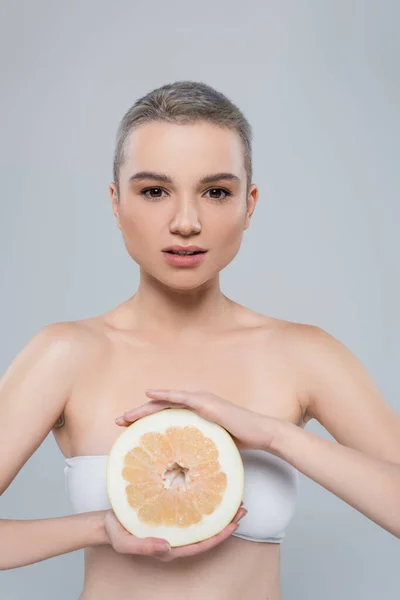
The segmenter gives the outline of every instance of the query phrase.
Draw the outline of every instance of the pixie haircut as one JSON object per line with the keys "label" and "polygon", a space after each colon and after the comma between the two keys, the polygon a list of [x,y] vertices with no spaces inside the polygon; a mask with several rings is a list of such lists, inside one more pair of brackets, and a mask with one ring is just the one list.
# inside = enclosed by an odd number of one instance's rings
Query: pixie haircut
{"label": "pixie haircut", "polygon": [[247,192],[251,184],[252,178],[252,130],[250,125],[239,108],[224,95],[205,83],[189,81],[178,81],[155,89],[137,100],[122,118],[117,131],[113,167],[113,178],[119,198],[119,183],[120,170],[126,159],[126,151],[130,134],[135,128],[143,124],[156,121],[177,124],[192,124],[198,121],[204,121],[233,130],[239,135],[244,149],[244,162],[247,178]]}

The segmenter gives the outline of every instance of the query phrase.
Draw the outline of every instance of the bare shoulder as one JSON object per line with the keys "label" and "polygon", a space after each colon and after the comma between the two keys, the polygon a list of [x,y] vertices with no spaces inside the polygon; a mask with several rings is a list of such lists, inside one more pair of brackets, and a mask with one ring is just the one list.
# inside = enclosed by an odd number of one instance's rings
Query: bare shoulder
{"label": "bare shoulder", "polygon": [[258,313],[254,313],[255,317],[257,314],[260,325],[266,334],[275,333],[279,336],[280,341],[289,345],[294,351],[299,348],[304,352],[304,345],[312,344],[325,336],[330,337],[328,333],[316,325],[292,321],[269,316]]}
{"label": "bare shoulder", "polygon": [[312,341],[312,338],[318,336],[318,332],[324,331],[314,325],[295,322],[247,310],[245,314],[246,316],[246,325],[251,329],[257,330],[268,340],[272,337],[277,341],[283,344],[288,344],[291,348],[295,349],[300,345],[308,341]]}
{"label": "bare shoulder", "polygon": [[89,326],[85,319],[81,321],[62,321],[49,324],[43,327],[37,332],[36,337],[51,346],[58,347],[69,348],[74,351],[85,346],[94,340],[95,330],[93,327]]}
{"label": "bare shoulder", "polygon": [[284,345],[286,354],[291,357],[301,370],[304,376],[305,381],[310,382],[310,378],[319,376],[317,374],[330,368],[334,368],[335,362],[346,360],[357,360],[347,347],[330,333],[319,326],[311,324],[286,321],[280,324],[279,330],[282,344]]}
{"label": "bare shoulder", "polygon": [[[345,398],[347,407],[354,406],[354,397],[371,396],[380,397],[380,393],[361,360],[341,341],[332,334],[317,325],[295,323],[289,323],[285,330],[287,352],[291,355],[300,375],[300,394],[303,411],[307,416],[307,420],[315,418],[326,427],[326,413],[337,410]],[[358,409],[362,408],[361,401]]]}
{"label": "bare shoulder", "polygon": [[265,343],[269,346],[272,342],[282,348],[287,356],[303,356],[304,353],[311,354],[321,345],[326,345],[335,341],[334,337],[316,325],[305,323],[301,323],[267,315],[253,310],[241,304],[234,302],[235,310],[235,330],[255,336],[255,338],[261,341],[262,345]]}
{"label": "bare shoulder", "polygon": [[335,360],[351,360],[356,361],[358,360],[345,344],[332,334],[317,325],[292,322],[287,322],[283,330],[287,342],[292,352],[306,364],[311,364],[315,367],[317,363],[321,368],[323,364],[332,365]]}
{"label": "bare shoulder", "polygon": [[250,332],[260,332],[261,335],[268,335],[271,333],[279,332],[287,326],[290,322],[276,317],[272,317],[256,311],[236,302],[234,303],[236,311],[235,326],[240,330]]}
{"label": "bare shoulder", "polygon": [[88,359],[95,354],[96,356],[106,347],[107,338],[104,334],[101,326],[101,322],[94,318],[80,320],[55,322],[47,325],[40,329],[34,337],[36,343],[46,348],[49,352],[58,353],[65,357],[70,356],[83,364],[84,359]]}
{"label": "bare shoulder", "polygon": [[303,407],[304,420],[316,419],[339,443],[359,450],[377,458],[400,464],[400,416],[385,398],[371,374],[357,355],[333,335],[321,328],[316,326],[294,324],[287,329],[289,345],[294,353],[302,375]]}
{"label": "bare shoulder", "polygon": [[273,341],[274,349],[283,359],[295,386],[297,399],[303,414],[304,425],[315,415],[310,410],[312,397],[318,382],[324,381],[325,383],[331,380],[337,370],[338,361],[342,361],[345,354],[349,357],[351,353],[339,341],[326,331],[318,326],[311,324],[278,319],[268,319],[264,327],[266,340]]}
{"label": "bare shoulder", "polygon": [[86,335],[87,328],[79,321],[68,321],[62,322],[63,321],[51,323],[43,327],[38,331],[37,336],[41,338],[49,343],[69,345],[73,345],[75,346],[83,342]]}

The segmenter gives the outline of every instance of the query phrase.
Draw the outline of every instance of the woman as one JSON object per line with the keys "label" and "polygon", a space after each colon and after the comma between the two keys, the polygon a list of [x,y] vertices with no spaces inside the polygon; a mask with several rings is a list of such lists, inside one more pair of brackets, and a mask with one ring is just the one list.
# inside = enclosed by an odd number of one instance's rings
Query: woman
{"label": "woman", "polygon": [[[10,457],[0,468],[0,492],[4,491],[51,430],[66,460],[67,489],[75,514],[55,519],[0,522],[0,569],[14,568],[85,547],[85,580],[81,600],[127,599],[146,600],[186,598],[216,600],[279,600],[280,543],[294,512],[299,471],[326,488],[392,534],[400,538],[400,420],[381,395],[358,359],[336,339],[318,327],[280,320],[254,312],[226,297],[219,288],[219,272],[235,258],[258,201],[258,187],[252,183],[250,126],[240,111],[224,96],[203,83],[180,82],[160,88],[139,99],[124,117],[118,132],[110,194],[114,214],[130,256],[140,267],[140,285],[131,298],[101,316],[46,326],[33,337],[4,373],[0,388],[0,455]],[[200,543],[169,549],[161,538],[137,539],[120,525],[108,503],[105,487],[105,459],[121,429],[143,415],[172,406],[185,406],[224,426],[236,440],[245,466],[244,505],[223,532]],[[315,417],[339,443],[329,441],[304,430],[305,423]],[[178,257],[172,252],[193,250],[194,245],[202,253],[193,258]]]}

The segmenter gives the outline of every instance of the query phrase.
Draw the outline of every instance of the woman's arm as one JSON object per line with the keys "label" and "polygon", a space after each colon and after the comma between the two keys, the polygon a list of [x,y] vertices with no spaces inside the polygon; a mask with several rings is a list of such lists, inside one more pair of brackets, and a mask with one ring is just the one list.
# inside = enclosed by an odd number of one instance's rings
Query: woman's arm
{"label": "woman's arm", "polygon": [[305,475],[336,495],[387,531],[400,539],[400,465],[373,458],[361,452],[326,439],[307,431],[303,430],[291,423],[282,423],[278,426],[273,442],[268,451],[285,460]]}
{"label": "woman's arm", "polygon": [[[4,493],[26,462],[46,437],[63,411],[78,372],[87,357],[86,338],[77,323],[56,323],[39,330],[12,362],[0,380],[0,494]],[[89,545],[106,542],[105,530],[103,526],[103,511],[56,518],[33,520],[10,520],[0,519],[0,569],[13,568],[35,562]]]}
{"label": "woman's arm", "polygon": [[[300,372],[305,374],[302,397],[305,419],[316,418],[339,443],[322,438],[293,424],[280,421],[276,423],[272,444],[268,446],[268,451],[287,461],[301,472],[330,491],[396,537],[400,538],[400,417],[385,401],[361,362],[342,344],[332,336],[320,328],[300,325],[292,338],[292,347],[299,349]],[[266,439],[269,439],[271,424],[266,421]]]}
{"label": "woman's arm", "polygon": [[0,495],[6,490],[24,465],[48,435],[65,407],[75,381],[85,357],[85,337],[76,323],[56,323],[45,327],[35,334],[10,364],[0,380]]}
{"label": "woman's arm", "polygon": [[10,520],[0,519],[0,571],[20,567],[93,545],[108,544],[104,526],[104,518],[106,511],[94,511],[54,518],[31,520]]}

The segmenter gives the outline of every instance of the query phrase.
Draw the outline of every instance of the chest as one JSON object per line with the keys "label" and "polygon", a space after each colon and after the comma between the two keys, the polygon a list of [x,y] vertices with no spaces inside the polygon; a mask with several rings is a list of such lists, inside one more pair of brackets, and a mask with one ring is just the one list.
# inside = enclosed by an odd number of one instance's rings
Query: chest
{"label": "chest", "polygon": [[92,362],[82,373],[74,388],[65,410],[65,426],[52,431],[65,456],[107,454],[122,429],[114,423],[114,419],[125,411],[150,401],[143,391],[147,388],[165,388],[190,391],[205,390],[221,396],[239,405],[264,414],[299,424],[302,415],[297,396],[296,370],[287,355],[275,344],[265,344],[260,340],[243,336],[239,339],[217,340],[212,343],[155,345],[138,339],[129,344],[113,344],[105,355]]}

